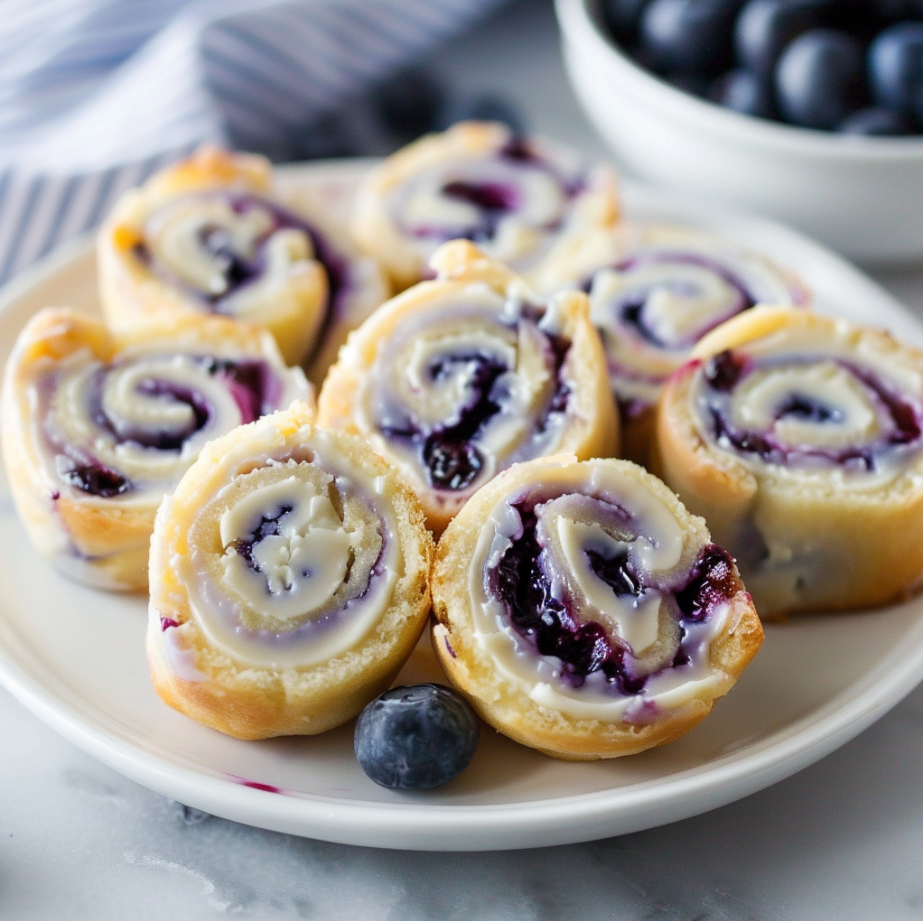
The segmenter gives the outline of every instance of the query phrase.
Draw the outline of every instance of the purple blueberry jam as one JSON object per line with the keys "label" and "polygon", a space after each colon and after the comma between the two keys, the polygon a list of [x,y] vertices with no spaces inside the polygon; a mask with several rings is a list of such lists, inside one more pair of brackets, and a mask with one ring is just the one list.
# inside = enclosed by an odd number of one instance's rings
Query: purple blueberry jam
{"label": "purple blueberry jam", "polygon": [[169,617],[160,616],[161,629],[164,633],[167,629],[179,627],[180,625],[179,621]]}
{"label": "purple blueberry jam", "polygon": [[[582,621],[572,599],[554,590],[548,569],[550,562],[538,536],[536,502],[525,500],[513,506],[520,515],[522,529],[488,577],[491,594],[499,598],[513,627],[540,655],[555,657],[562,661],[561,678],[574,687],[581,687],[591,674],[600,673],[607,683],[623,695],[635,695],[643,691],[649,676],[633,674],[631,650],[620,638],[611,634],[603,624],[593,621]],[[708,545],[701,551],[684,584],[675,590],[675,612],[684,636],[686,624],[703,623],[715,608],[734,596],[739,589],[732,558],[716,545]],[[618,595],[638,598],[647,593],[664,593],[664,587],[656,585],[650,574],[639,571],[632,562],[627,551],[607,557],[590,549],[586,554],[592,571]],[[631,519],[624,510],[601,499],[595,499],[604,515],[627,522]],[[684,665],[691,660],[681,643],[672,666]]]}
{"label": "purple blueberry jam", "polygon": [[[806,445],[786,445],[779,442],[770,431],[761,432],[742,429],[733,422],[730,415],[730,396],[737,385],[759,367],[753,359],[729,350],[718,354],[705,364],[703,374],[706,385],[703,389],[702,408],[715,440],[744,454],[756,455],[766,463],[791,465],[818,460],[871,472],[877,469],[886,453],[900,446],[919,446],[923,438],[923,404],[897,391],[887,382],[871,370],[840,360],[835,363],[850,373],[868,392],[870,400],[889,423],[884,434],[872,442],[840,448]],[[792,418],[821,425],[843,423],[846,417],[841,409],[806,393],[792,392],[775,410],[774,421]],[[800,358],[801,363],[810,365],[812,358]]]}
{"label": "purple blueberry jam", "polygon": [[[757,303],[757,299],[740,278],[719,263],[699,254],[651,250],[641,252],[613,267],[620,273],[629,273],[636,268],[658,264],[695,266],[706,270],[722,280],[734,293],[734,298],[722,315],[714,317],[705,325],[680,340],[667,341],[647,323],[646,306],[653,291],[667,289],[681,297],[694,298],[700,294],[700,289],[696,282],[682,276],[649,284],[628,287],[613,303],[612,308],[621,324],[635,330],[639,337],[660,349],[687,349],[713,328],[731,317],[752,307]],[[592,277],[584,286],[588,291],[592,284]]]}
{"label": "purple blueberry jam", "polygon": [[[411,443],[416,447],[422,468],[426,471],[430,487],[454,493],[469,488],[477,479],[487,460],[477,441],[484,427],[503,410],[508,401],[509,369],[494,356],[478,352],[466,354],[440,357],[427,370],[427,377],[434,383],[464,367],[467,373],[465,401],[451,424],[422,429],[415,421],[402,415],[381,425],[381,430],[387,438]],[[557,383],[544,411],[535,421],[535,433],[539,435],[545,432],[553,420],[567,411],[571,390],[561,373],[571,342],[563,336],[543,334],[546,344],[546,362]],[[537,313],[535,320],[524,318],[522,322],[536,322],[540,317]]]}
{"label": "purple blueberry jam", "polygon": [[130,481],[119,473],[97,462],[79,462],[65,455],[58,454],[56,460],[61,479],[69,485],[87,494],[103,498],[110,498],[126,493],[131,487]]}
{"label": "purple blueberry jam", "polygon": [[266,268],[266,243],[279,230],[294,229],[305,233],[313,244],[315,259],[321,263],[327,274],[329,289],[326,314],[318,336],[318,343],[338,311],[349,287],[349,270],[347,260],[334,249],[324,235],[300,218],[276,204],[251,193],[203,193],[203,197],[218,197],[227,201],[236,214],[244,214],[256,208],[267,213],[272,217],[272,227],[256,241],[253,256],[236,251],[230,236],[224,228],[205,224],[198,233],[202,248],[212,255],[226,282],[226,288],[221,294],[211,294],[192,287],[178,279],[169,269],[155,260],[147,244],[143,241],[136,244],[133,251],[135,256],[147,266],[196,298],[208,304],[215,313],[222,313],[224,302],[242,288],[260,279]]}
{"label": "purple blueberry jam", "polygon": [[269,515],[261,515],[261,520],[257,527],[251,531],[249,538],[235,543],[234,548],[238,554],[245,560],[249,568],[256,572],[263,572],[260,565],[254,554],[255,547],[266,538],[270,536],[276,536],[280,534],[280,527],[282,519],[293,511],[293,505],[282,505]]}

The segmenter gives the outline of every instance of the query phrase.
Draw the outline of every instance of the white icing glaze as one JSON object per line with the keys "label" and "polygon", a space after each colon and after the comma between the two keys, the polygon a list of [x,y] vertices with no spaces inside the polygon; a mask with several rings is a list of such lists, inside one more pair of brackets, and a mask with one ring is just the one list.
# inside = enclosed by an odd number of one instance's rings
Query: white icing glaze
{"label": "white icing glaze", "polygon": [[399,225],[406,228],[408,241],[427,257],[444,241],[463,234],[482,223],[482,211],[476,205],[446,194],[444,188],[452,182],[461,182],[476,186],[498,186],[510,194],[512,207],[498,218],[495,232],[491,239],[478,239],[478,246],[493,259],[520,266],[541,244],[567,209],[568,199],[560,180],[540,162],[505,160],[491,152],[479,159],[450,159],[422,171],[391,192],[385,203]]}
{"label": "white icing glaze", "polygon": [[[503,404],[478,429],[476,443],[485,461],[477,478],[466,488],[452,495],[461,500],[495,475],[498,470],[526,456],[555,452],[564,421],[553,417],[537,437],[535,422],[549,402],[557,384],[545,333],[555,332],[561,320],[553,304],[539,323],[519,322],[523,305],[517,296],[505,298],[483,284],[472,284],[460,299],[458,294],[445,295],[444,302],[434,301],[429,311],[408,318],[380,345],[373,365],[358,389],[356,419],[375,448],[390,457],[419,488],[429,489],[429,478],[416,443],[381,434],[389,429],[403,430],[408,424],[421,432],[455,425],[470,404],[476,364],[464,358],[492,359],[505,369],[496,380],[493,390],[504,394]],[[445,364],[438,377],[434,377],[433,369],[444,356]]]}
{"label": "white icing glaze", "polygon": [[[635,655],[644,654],[663,634],[663,615],[673,624],[659,591],[648,588],[638,596],[618,594],[592,571],[586,553],[594,549],[607,559],[626,552],[636,566],[668,582],[677,577],[687,535],[663,501],[642,486],[599,464],[589,476],[584,465],[549,466],[543,470],[541,490],[561,495],[535,507],[539,528],[552,533],[564,562],[550,588],[555,598],[570,592],[581,620],[601,622],[630,645]],[[688,624],[684,643],[700,647],[688,666],[653,668],[640,695],[624,697],[591,676],[580,689],[560,680],[561,662],[557,657],[540,655],[510,624],[502,603],[489,589],[489,575],[523,530],[514,495],[497,504],[483,527],[468,569],[468,590],[473,602],[473,640],[506,677],[528,687],[531,699],[577,718],[619,719],[641,700],[650,701],[662,709],[680,708],[705,690],[721,683],[726,677],[709,665],[708,646],[727,626],[727,606],[719,606],[703,624]],[[602,497],[608,506],[625,512],[624,522],[591,522],[579,510],[584,497]]]}
{"label": "white icing glaze", "polygon": [[[347,464],[327,433],[315,430],[309,437],[313,461],[242,455],[235,459],[235,469],[256,471],[257,483],[261,469],[287,474],[268,485],[260,485],[222,512],[218,526],[222,556],[215,558],[199,545],[170,560],[180,580],[187,584],[194,618],[211,645],[240,662],[265,668],[294,668],[311,666],[347,652],[371,633],[379,623],[403,568],[395,511],[384,496],[385,480]],[[265,516],[274,517],[282,506],[292,506],[292,512],[280,518],[280,540],[268,538],[254,556],[262,572],[250,570],[233,546],[253,533]],[[347,522],[350,502],[371,519],[381,547],[380,556],[364,571],[358,558],[371,534]],[[235,487],[232,479],[198,514],[205,515]],[[307,480],[298,472],[302,464],[315,469]],[[336,595],[349,588],[348,579],[355,583],[343,602]],[[330,491],[323,495],[316,483],[324,482]]]}
{"label": "white icing glaze", "polygon": [[[209,373],[202,355],[179,352],[172,354],[134,352],[107,366],[82,350],[49,367],[36,384],[38,394],[50,387],[46,414],[37,411],[29,416],[34,438],[50,468],[65,472],[67,461],[59,453],[63,445],[88,453],[91,457],[130,480],[134,488],[124,494],[103,499],[84,494],[87,500],[146,504],[173,487],[207,442],[242,423],[241,411],[223,375]],[[300,370],[287,370],[267,362],[267,370],[281,383],[280,407],[307,393],[307,384]],[[193,392],[208,409],[208,420],[196,431],[195,411],[186,401],[144,390],[151,382],[164,383]],[[131,436],[190,432],[178,449],[149,448]],[[108,424],[103,424],[91,411],[94,380],[104,375],[99,400]],[[244,356],[241,361],[267,361],[259,356]]]}

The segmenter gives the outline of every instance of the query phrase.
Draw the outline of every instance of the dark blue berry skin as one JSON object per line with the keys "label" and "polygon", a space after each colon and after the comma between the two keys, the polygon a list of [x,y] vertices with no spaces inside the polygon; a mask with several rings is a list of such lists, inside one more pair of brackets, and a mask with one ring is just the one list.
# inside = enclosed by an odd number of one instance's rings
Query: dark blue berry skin
{"label": "dark blue berry skin", "polygon": [[735,23],[734,40],[736,57],[740,64],[758,74],[770,75],[780,54],[789,43],[803,33],[824,23],[824,16],[829,10],[832,0],[750,0],[743,8]]}
{"label": "dark blue berry skin", "polygon": [[710,90],[710,98],[721,105],[743,114],[768,119],[776,118],[771,85],[769,80],[751,71],[739,68],[729,72],[718,79]]}
{"label": "dark blue berry skin", "polygon": [[838,130],[842,133],[846,134],[870,136],[904,136],[912,133],[912,125],[902,114],[889,109],[878,107],[869,107],[859,110],[851,115],[839,125]]}
{"label": "dark blue berry skin", "polygon": [[437,683],[392,688],[370,703],[359,716],[355,727],[354,746],[357,758],[364,771],[377,785],[393,789],[429,789],[445,784],[463,771],[473,758],[478,742],[478,722],[470,706],[453,690]]}
{"label": "dark blue berry skin", "polygon": [[602,7],[604,19],[616,41],[625,46],[631,46],[637,39],[638,29],[641,13],[650,0],[605,0]]}
{"label": "dark blue berry skin", "polygon": [[912,113],[923,84],[923,22],[902,22],[885,29],[870,45],[867,58],[869,81],[873,98],[881,106],[907,114]]}
{"label": "dark blue berry skin", "polygon": [[730,65],[734,21],[743,0],[653,0],[642,11],[639,24],[639,42],[641,51],[653,67],[661,71],[697,71],[705,73],[719,73]]}
{"label": "dark blue berry skin", "polygon": [[865,97],[862,47],[856,39],[845,33],[830,29],[815,29],[805,33],[789,44],[780,57],[775,72],[776,101],[780,112],[787,121],[800,126],[826,130],[833,130],[852,113],[862,107]]}

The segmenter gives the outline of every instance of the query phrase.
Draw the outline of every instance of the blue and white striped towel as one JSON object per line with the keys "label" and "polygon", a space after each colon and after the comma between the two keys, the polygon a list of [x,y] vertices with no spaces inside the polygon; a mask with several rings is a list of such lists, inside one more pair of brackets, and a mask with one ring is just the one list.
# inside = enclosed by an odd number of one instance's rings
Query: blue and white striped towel
{"label": "blue and white striped towel", "polygon": [[0,283],[72,236],[96,226],[122,192],[205,141],[274,152],[285,158],[286,139],[370,84],[409,63],[475,20],[502,0],[4,0],[0,28]]}

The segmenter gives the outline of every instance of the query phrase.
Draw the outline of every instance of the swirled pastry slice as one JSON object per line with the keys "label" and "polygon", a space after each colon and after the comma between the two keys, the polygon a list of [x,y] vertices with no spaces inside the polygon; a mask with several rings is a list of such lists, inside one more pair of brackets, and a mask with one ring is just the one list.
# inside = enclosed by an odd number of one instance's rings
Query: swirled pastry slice
{"label": "swirled pastry slice", "polygon": [[516,465],[479,490],[449,526],[438,545],[433,584],[434,613],[433,648],[450,679],[488,723],[519,742],[564,759],[587,760],[628,755],[673,740],[704,718],[735,682],[762,644],[762,627],[729,554],[712,542],[702,520],[691,516],[664,484],[632,462],[552,457]]}
{"label": "swirled pastry slice", "polygon": [[317,208],[303,216],[284,206],[273,188],[270,162],[255,155],[227,153],[207,146],[185,161],[159,173],[123,196],[101,230],[98,247],[101,296],[106,317],[114,326],[129,327],[147,316],[162,314],[219,314],[269,329],[289,364],[305,363],[313,379],[320,380],[346,333],[387,297],[389,290],[381,272],[369,260],[358,257],[352,246]]}
{"label": "swirled pastry slice", "polygon": [[320,424],[354,431],[403,471],[422,501],[430,526],[439,533],[474,491],[503,469],[516,462],[564,450],[584,458],[614,454],[618,446],[618,417],[609,389],[602,345],[588,317],[586,295],[569,291],[545,301],[532,294],[510,270],[489,259],[468,241],[455,241],[442,247],[432,259],[438,280],[419,283],[383,306],[353,334],[324,383],[318,406]]}
{"label": "swirled pastry slice", "polygon": [[312,411],[302,403],[234,431],[209,445],[159,511],[151,549],[151,600],[147,647],[155,688],[167,703],[197,720],[239,738],[318,733],[349,720],[388,685],[418,641],[429,612],[429,575],[433,545],[417,501],[394,470],[354,437],[314,428]]}
{"label": "swirled pastry slice", "polygon": [[612,389],[619,405],[623,429],[623,455],[642,464],[648,461],[653,433],[654,408],[666,379],[688,359],[695,343],[719,324],[756,305],[806,306],[811,296],[796,277],[764,257],[711,234],[691,228],[653,224],[623,224],[616,228],[589,233],[544,266],[540,275],[532,280],[540,290],[550,291],[573,285],[589,292],[591,317],[601,335],[606,351]]}
{"label": "swirled pastry slice", "polygon": [[591,227],[612,226],[619,215],[615,175],[605,166],[586,167],[575,154],[536,138],[516,138],[506,126],[496,123],[460,122],[442,134],[426,136],[397,152],[370,173],[357,192],[352,226],[354,237],[364,250],[377,258],[386,268],[396,286],[402,289],[428,276],[428,259],[442,243],[462,237],[473,241],[487,254],[521,272],[530,270]]}
{"label": "swirled pastry slice", "polygon": [[171,491],[207,441],[294,401],[311,398],[312,390],[299,369],[287,369],[269,333],[221,318],[176,317],[150,320],[125,333],[112,335],[99,319],[64,309],[48,309],[37,314],[21,333],[8,363],[0,415],[4,456],[16,506],[36,547],[64,572],[99,588],[146,591],[148,554],[155,513],[165,493]]}
{"label": "swirled pastry slice", "polygon": [[916,585],[923,575],[923,353],[901,345],[884,332],[798,311],[758,307],[718,328],[698,344],[692,361],[669,380],[658,409],[656,467],[694,513],[704,515],[715,538],[734,555],[762,616],[790,611],[859,608],[889,603]]}

